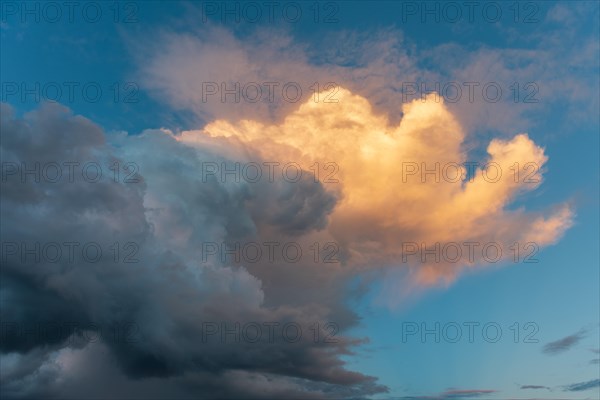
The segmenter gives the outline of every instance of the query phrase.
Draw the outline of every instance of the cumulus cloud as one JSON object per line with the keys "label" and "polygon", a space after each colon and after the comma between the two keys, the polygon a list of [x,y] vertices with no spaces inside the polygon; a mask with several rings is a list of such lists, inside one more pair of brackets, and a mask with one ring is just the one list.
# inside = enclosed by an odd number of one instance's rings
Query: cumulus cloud
{"label": "cumulus cloud", "polygon": [[[539,245],[552,244],[570,226],[572,213],[565,204],[546,216],[506,208],[517,195],[536,188],[541,182],[545,152],[523,133],[509,140],[494,140],[488,145],[489,160],[505,170],[516,163],[532,162],[538,167],[527,184],[504,174],[491,184],[476,167],[470,179],[422,181],[420,173],[408,174],[403,163],[431,170],[433,164],[464,163],[467,159],[463,129],[443,103],[414,101],[403,108],[404,116],[397,126],[375,113],[366,99],[345,89],[336,89],[340,102],[332,104],[307,101],[277,125],[245,119],[238,123],[218,119],[198,131],[148,130],[137,136],[106,134],[90,121],[52,103],[19,119],[7,105],[2,106],[2,158],[14,168],[4,172],[2,236],[14,244],[3,267],[2,293],[15,307],[3,309],[3,319],[16,325],[3,332],[2,352],[24,354],[49,345],[37,364],[51,377],[56,369],[49,353],[80,330],[105,331],[124,323],[135,327],[137,340],[130,344],[109,336],[102,339],[126,377],[143,379],[177,377],[202,369],[224,379],[242,368],[245,374],[276,374],[297,386],[330,385],[328,392],[361,394],[386,390],[370,377],[345,370],[339,357],[361,342],[343,336],[334,344],[312,343],[306,335],[298,344],[281,343],[276,351],[266,351],[272,343],[239,343],[225,347],[198,343],[211,320],[242,323],[297,322],[307,330],[314,322],[334,319],[341,331],[357,323],[357,317],[344,303],[344,281],[355,272],[379,266],[409,267],[415,284],[426,285],[452,281],[463,268],[483,265],[480,255],[463,254],[458,262],[433,262],[416,257],[405,264],[403,242],[430,243],[493,241],[507,246],[515,241],[534,241]],[[305,249],[317,241],[337,244],[339,263],[311,262],[312,254],[304,254],[297,263],[289,263],[278,253],[273,263],[248,263],[216,257],[205,261],[204,242],[262,241],[293,240]],[[206,165],[232,171],[240,164],[292,161],[301,172],[309,172],[316,165],[333,167],[333,179],[308,173],[292,183],[275,173],[273,181],[250,182],[206,173]],[[69,264],[44,258],[31,265],[27,250],[51,241],[55,243],[97,243],[106,250],[91,264],[80,251]],[[48,179],[46,165],[72,165],[75,171],[91,162],[105,172],[93,183],[69,173],[58,183]],[[75,323],[77,329],[62,329],[52,335],[23,335],[19,328],[57,323]],[[137,262],[124,266],[108,251],[115,242],[121,251],[134,250]],[[44,302],[43,314],[33,305]]]}
{"label": "cumulus cloud", "polygon": [[[547,159],[542,148],[537,145],[525,134],[519,134],[508,140],[493,139],[487,147],[488,159],[476,160],[480,167],[473,167],[472,176],[467,178],[468,155],[464,146],[465,132],[443,102],[417,100],[404,106],[402,121],[397,125],[390,125],[385,117],[374,113],[367,99],[341,88],[337,93],[340,101],[335,104],[320,104],[309,100],[292,113],[280,124],[266,124],[252,120],[244,120],[237,124],[224,120],[218,120],[206,125],[202,131],[184,132],[179,140],[193,144],[206,135],[216,138],[236,138],[269,159],[279,160],[296,159],[305,170],[316,163],[334,162],[339,170],[339,182],[325,184],[339,199],[331,215],[327,231],[336,242],[340,243],[348,264],[357,266],[372,265],[405,264],[415,266],[415,279],[424,284],[452,281],[462,268],[484,265],[486,256],[480,249],[474,252],[464,250],[464,242],[494,243],[499,250],[497,260],[507,260],[514,256],[508,249],[515,242],[544,246],[555,242],[571,224],[573,213],[568,205],[564,204],[545,214],[529,213],[522,209],[512,210],[508,207],[518,195],[535,189],[542,181],[542,172]],[[463,247],[444,259],[422,259],[423,252],[407,257],[409,242],[431,248],[457,244]],[[484,165],[494,165],[495,172],[489,172]],[[529,173],[529,179],[522,179],[524,173]],[[518,174],[510,169],[519,166]],[[447,167],[455,168],[451,175]]]}
{"label": "cumulus cloud", "polygon": [[[598,45],[591,39],[580,49],[556,36],[543,38],[538,50],[476,48],[442,45],[420,54],[398,29],[384,29],[374,32],[341,32],[324,37],[321,48],[300,43],[281,31],[259,29],[241,39],[234,32],[208,25],[184,32],[160,32],[150,49],[138,49],[140,84],[174,109],[194,112],[200,129],[180,132],[152,128],[136,136],[105,133],[91,121],[53,103],[19,118],[8,105],[1,104],[1,159],[16,169],[61,163],[64,176],[59,183],[36,179],[40,171],[3,175],[2,210],[3,255],[0,286],[2,306],[2,397],[83,397],[92,386],[100,396],[188,397],[229,398],[292,397],[297,398],[362,397],[387,391],[375,378],[347,370],[342,359],[365,341],[343,335],[360,320],[346,303],[346,280],[357,273],[391,267],[409,273],[410,285],[420,287],[452,282],[466,269],[489,266],[480,245],[493,242],[504,251],[494,263],[511,261],[513,242],[546,246],[556,242],[573,223],[574,212],[567,203],[539,212],[513,207],[517,199],[541,185],[548,156],[524,131],[534,105],[512,104],[508,95],[500,103],[470,102],[465,94],[458,103],[445,103],[432,97],[406,102],[402,83],[500,80],[503,87],[538,79],[547,99],[568,96],[579,118],[596,109],[597,65]],[[291,264],[278,252],[273,262],[250,263],[217,257],[206,260],[205,243],[293,241],[306,250],[315,243],[334,243],[338,263],[314,262],[308,251]],[[278,177],[272,182],[225,181],[217,175],[206,176],[206,165],[233,170],[240,164],[293,162],[306,174],[294,183]],[[241,324],[284,324],[297,322],[306,334],[296,342],[261,340],[224,343],[222,335],[208,332]],[[70,262],[34,261],[31,249],[50,243],[98,243],[104,251],[93,263],[78,249]],[[265,91],[259,101],[231,101],[237,94],[220,95],[223,90],[251,83],[274,83],[274,99]],[[458,243],[462,253],[453,261],[438,261],[404,246],[409,243],[428,248]],[[499,131],[500,136],[486,143],[487,156],[469,159],[475,129]],[[311,329],[315,322],[333,321],[339,329],[335,342],[314,342]],[[455,181],[447,181],[446,167],[471,161],[481,164]],[[482,396],[494,390],[450,390],[436,396],[444,399]],[[546,345],[544,352],[555,353],[573,346],[581,338],[569,337]],[[104,174],[92,183],[82,180],[82,164],[99,165]],[[564,79],[567,57],[588,79]],[[290,102],[284,83],[297,83],[304,93]],[[578,25],[566,10],[555,9],[554,18]],[[456,69],[433,71],[422,65],[453,65]],[[497,175],[480,166],[487,163],[499,166],[503,174]],[[65,162],[76,169],[76,178],[70,182]],[[597,381],[568,386],[580,391]],[[462,244],[480,243],[474,254]],[[313,179],[314,166],[320,169],[320,179]],[[330,333],[320,325],[321,337]]]}

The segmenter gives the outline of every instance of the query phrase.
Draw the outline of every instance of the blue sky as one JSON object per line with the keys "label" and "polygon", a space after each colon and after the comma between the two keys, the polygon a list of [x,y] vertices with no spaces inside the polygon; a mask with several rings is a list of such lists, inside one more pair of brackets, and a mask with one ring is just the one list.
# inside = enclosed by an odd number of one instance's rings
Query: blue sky
{"label": "blue sky", "polygon": [[[298,104],[276,99],[273,104],[198,102],[201,81],[298,81],[310,97],[310,82],[332,82],[369,102],[368,125],[377,127],[376,116],[384,116],[392,127],[407,114],[400,90],[403,82],[424,82],[429,87],[450,82],[498,82],[505,92],[498,104],[480,98],[444,104],[465,135],[463,144],[469,160],[484,160],[491,139],[509,140],[521,132],[544,151],[543,183],[533,190],[524,190],[500,205],[507,213],[455,228],[469,238],[483,230],[490,240],[521,240],[540,215],[551,216],[566,203],[571,211],[570,222],[538,250],[536,263],[514,263],[503,259],[498,265],[453,269],[449,275],[434,268],[441,281],[425,284],[412,282],[412,274],[421,267],[400,264],[394,250],[383,251],[385,258],[365,256],[367,266],[350,262],[344,274],[311,271],[314,275],[287,278],[262,266],[247,273],[262,284],[263,302],[274,310],[313,302],[329,309],[329,321],[355,313],[355,322],[342,323],[344,336],[368,338],[368,343],[353,347],[353,354],[338,354],[348,370],[377,378],[376,383],[388,387],[388,392],[318,392],[339,397],[375,398],[600,399],[600,329],[599,190],[599,128],[600,9],[597,2],[481,2],[479,7],[503,12],[497,23],[475,8],[472,21],[449,22],[444,2],[296,2],[303,13],[296,24],[279,15],[252,24],[241,14],[239,24],[218,14],[224,2],[117,2],[118,16],[109,2],[95,2],[104,14],[93,24],[76,12],[73,23],[67,20],[65,8],[59,23],[19,14],[26,3],[8,1],[2,5],[1,46],[2,102],[10,105],[17,120],[46,103],[22,92],[22,87],[62,88],[59,103],[101,127],[115,156],[140,163],[142,171],[163,171],[178,164],[192,166],[181,143],[135,142],[122,136],[152,138],[160,128],[174,135],[203,131],[214,139],[222,130],[234,132],[284,130],[286,117],[295,113],[308,97]],[[334,238],[354,261],[365,243],[386,243],[391,234],[413,232],[404,226],[395,226],[386,234],[373,233],[381,220],[373,213],[362,219],[359,207],[338,215],[325,199],[318,211],[331,216],[329,222],[299,225],[318,227],[295,240]],[[249,157],[255,151],[262,159],[290,154],[250,140],[248,133],[233,133],[243,145],[193,138],[181,140],[213,160]],[[237,207],[247,207],[242,201],[213,212],[236,221],[217,228],[209,217],[182,217],[191,221],[205,221],[207,228],[197,237],[216,237],[240,221],[239,232],[251,224],[260,238],[263,220],[295,219],[276,207],[237,218]],[[403,331],[410,324],[431,326],[455,323],[463,327],[463,337],[456,343],[413,335],[402,341]],[[209,209],[203,194],[167,198],[157,194],[146,198],[143,204],[174,204]],[[535,103],[511,102],[514,82],[522,89],[532,81],[539,89]],[[480,328],[487,323],[499,324],[503,332],[497,343],[486,342]],[[158,238],[168,251],[185,253],[169,230],[169,239]],[[81,89],[87,84],[102,88],[98,101],[90,101]],[[174,175],[184,183],[188,170],[147,182],[163,186]],[[560,351],[545,351],[546,345],[573,336]],[[473,344],[465,338],[467,322],[477,322]],[[73,99],[68,99],[65,82],[77,83]],[[416,208],[416,226],[425,229],[418,220],[431,210]],[[330,150],[330,161],[336,161],[347,149]],[[396,203],[382,194],[378,209]],[[9,396],[27,397],[28,390],[15,389]],[[534,343],[522,342],[535,326]],[[16,237],[18,230],[9,226],[2,234]],[[591,382],[587,390],[568,390],[586,382]],[[468,6],[458,1],[457,8],[467,16]],[[241,120],[249,120],[259,128],[245,128]],[[182,396],[176,384],[167,395]],[[308,294],[292,298],[293,287]],[[245,2],[229,2],[229,7],[246,7]],[[422,7],[431,7],[432,12],[421,18]],[[142,164],[156,155],[156,166]],[[514,323],[518,323],[518,344],[514,340]],[[255,3],[267,16],[264,2]],[[249,395],[242,390],[231,396]],[[391,222],[396,212],[389,208]],[[342,232],[364,230],[365,234]]]}

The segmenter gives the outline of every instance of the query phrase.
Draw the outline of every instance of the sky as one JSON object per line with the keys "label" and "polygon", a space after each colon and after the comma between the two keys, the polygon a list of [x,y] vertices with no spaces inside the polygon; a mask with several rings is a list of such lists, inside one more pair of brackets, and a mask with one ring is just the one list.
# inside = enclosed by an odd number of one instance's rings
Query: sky
{"label": "sky", "polygon": [[0,6],[0,156],[1,160],[0,385],[1,398],[226,399],[600,399],[600,265],[599,254],[600,4],[596,2],[276,1],[150,1],[3,2]]}

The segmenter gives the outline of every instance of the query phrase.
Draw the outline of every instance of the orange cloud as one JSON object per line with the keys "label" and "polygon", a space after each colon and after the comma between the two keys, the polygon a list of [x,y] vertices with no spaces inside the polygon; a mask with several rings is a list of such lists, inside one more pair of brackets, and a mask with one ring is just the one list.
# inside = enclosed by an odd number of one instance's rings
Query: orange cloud
{"label": "orange cloud", "polygon": [[[431,96],[424,101],[416,100],[403,106],[403,118],[397,126],[391,126],[386,116],[376,113],[366,99],[341,88],[335,95],[337,103],[314,102],[312,98],[287,116],[282,123],[270,125],[251,120],[243,120],[238,123],[217,120],[205,126],[203,131],[184,131],[178,139],[192,146],[217,137],[238,140],[253,149],[265,159],[297,162],[307,171],[316,163],[334,162],[339,168],[335,175],[337,183],[322,181],[328,190],[337,192],[340,199],[332,213],[326,231],[345,251],[349,265],[362,268],[372,265],[405,265],[412,269],[414,280],[425,285],[452,281],[461,269],[514,259],[516,253],[510,249],[516,241],[521,248],[531,241],[538,247],[554,243],[572,224],[573,213],[567,204],[560,205],[556,211],[543,215],[506,209],[520,193],[533,190],[540,185],[547,156],[526,134],[519,134],[508,140],[492,139],[487,148],[488,158],[484,160],[470,160],[464,147],[465,131],[444,103],[437,101]],[[417,243],[419,247],[452,250],[449,257],[423,256],[405,243]],[[481,248],[490,242],[497,244],[489,251],[494,255],[487,258]],[[473,252],[465,242],[479,243]],[[454,247],[455,243],[461,250],[460,256]],[[479,161],[479,165],[467,164],[471,161]],[[502,254],[495,254],[498,247]]]}

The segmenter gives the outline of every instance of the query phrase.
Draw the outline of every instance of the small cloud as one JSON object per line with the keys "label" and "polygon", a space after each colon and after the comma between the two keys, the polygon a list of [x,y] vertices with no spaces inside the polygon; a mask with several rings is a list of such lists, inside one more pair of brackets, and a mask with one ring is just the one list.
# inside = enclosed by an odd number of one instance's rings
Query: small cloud
{"label": "small cloud", "polygon": [[540,385],[523,385],[519,388],[522,389],[544,389],[551,390],[549,387]]}
{"label": "small cloud", "polygon": [[543,347],[543,352],[547,354],[557,354],[568,350],[578,343],[585,335],[585,331],[581,331],[577,333],[568,336],[556,341],[548,343]]}
{"label": "small cloud", "polygon": [[402,397],[403,400],[451,400],[472,398],[476,398],[497,392],[496,390],[480,389],[449,389],[437,395],[419,396],[410,396]]}
{"label": "small cloud", "polygon": [[586,382],[582,382],[564,386],[564,390],[567,391],[582,391],[595,388],[600,387],[600,379],[594,379],[596,380],[591,380]]}
{"label": "small cloud", "polygon": [[444,392],[440,395],[442,399],[460,399],[467,398],[476,397],[493,393],[498,392],[495,390],[478,390],[469,389],[467,390],[448,390]]}

